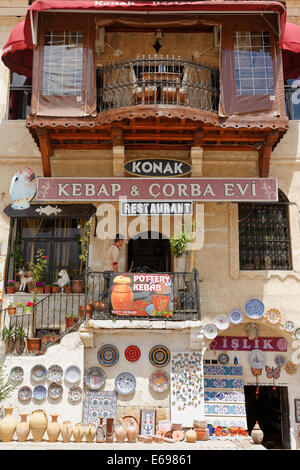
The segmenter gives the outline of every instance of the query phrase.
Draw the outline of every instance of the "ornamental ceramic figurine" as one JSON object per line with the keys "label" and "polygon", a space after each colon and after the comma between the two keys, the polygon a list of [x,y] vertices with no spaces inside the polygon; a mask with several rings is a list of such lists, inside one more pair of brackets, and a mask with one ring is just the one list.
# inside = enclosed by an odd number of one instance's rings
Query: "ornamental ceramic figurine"
{"label": "ornamental ceramic figurine", "polygon": [[31,181],[35,178],[35,174],[32,169],[28,168],[24,168],[19,170],[14,176],[11,181],[10,190],[10,196],[13,202],[14,203],[10,206],[14,209],[22,210],[30,207],[30,202],[34,197],[36,193],[36,185]]}

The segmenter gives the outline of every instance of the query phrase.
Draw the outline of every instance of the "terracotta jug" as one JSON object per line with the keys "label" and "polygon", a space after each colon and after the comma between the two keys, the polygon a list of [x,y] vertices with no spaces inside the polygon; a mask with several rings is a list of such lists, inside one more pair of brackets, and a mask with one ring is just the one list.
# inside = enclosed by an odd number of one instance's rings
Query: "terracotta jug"
{"label": "terracotta jug", "polygon": [[137,434],[137,428],[135,420],[132,418],[130,418],[127,427],[127,434],[128,442],[132,443],[136,442]]}
{"label": "terracotta jug", "polygon": [[76,423],[74,427],[73,428],[73,433],[74,441],[77,442],[81,442],[83,438],[84,434],[84,425],[83,427],[82,423]]}
{"label": "terracotta jug", "polygon": [[20,442],[25,442],[30,432],[29,422],[28,424],[27,419],[28,414],[24,413],[21,413],[20,416],[21,420],[18,424],[17,422],[16,430],[16,434]]}
{"label": "terracotta jug", "polygon": [[64,421],[61,427],[61,434],[63,442],[70,442],[73,430],[72,429],[72,425],[70,421]]}
{"label": "terracotta jug", "polygon": [[106,441],[107,443],[111,443],[113,442],[114,428],[114,419],[112,418],[107,418],[106,421]]}
{"label": "terracotta jug", "polygon": [[85,427],[84,433],[86,441],[90,443],[93,442],[97,431],[96,426],[92,423],[88,423]]}
{"label": "terracotta jug", "polygon": [[127,429],[122,420],[123,419],[119,419],[117,423],[117,425],[115,429],[115,433],[116,439],[118,443],[123,443],[125,440],[127,432]]}
{"label": "terracotta jug", "polygon": [[4,442],[11,442],[15,432],[16,428],[16,422],[12,415],[13,409],[12,407],[4,408],[5,414],[4,418],[0,421],[0,437],[3,443]]}
{"label": "terracotta jug", "polygon": [[261,444],[262,440],[263,440],[264,434],[260,427],[258,423],[258,421],[256,421],[256,423],[251,432],[251,436],[253,440],[254,444]]}
{"label": "terracotta jug", "polygon": [[57,419],[59,415],[53,415],[55,414],[51,415],[52,421],[48,424],[47,429],[48,438],[49,442],[56,442],[60,433],[61,429],[60,425],[57,421]]}
{"label": "terracotta jug", "polygon": [[34,410],[31,415],[29,421],[31,433],[34,441],[37,442],[41,442],[45,433],[47,429],[48,423],[48,419],[46,413],[41,409],[37,409],[39,410]]}

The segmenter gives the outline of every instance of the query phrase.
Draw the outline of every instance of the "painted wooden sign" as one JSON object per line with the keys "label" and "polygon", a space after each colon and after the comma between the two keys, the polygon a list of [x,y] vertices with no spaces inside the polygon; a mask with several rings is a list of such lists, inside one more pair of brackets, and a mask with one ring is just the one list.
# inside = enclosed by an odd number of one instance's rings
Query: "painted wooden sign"
{"label": "painted wooden sign", "polygon": [[287,351],[287,343],[285,339],[281,337],[259,337],[251,340],[246,337],[217,336],[210,344],[210,350],[229,350],[250,351],[254,349],[258,349],[264,351]]}
{"label": "painted wooden sign", "polygon": [[186,162],[177,160],[160,158],[150,158],[148,159],[138,159],[129,161],[125,163],[124,167],[125,171],[132,175],[136,176],[155,177],[173,177],[184,176],[190,173],[192,168],[190,164]]}

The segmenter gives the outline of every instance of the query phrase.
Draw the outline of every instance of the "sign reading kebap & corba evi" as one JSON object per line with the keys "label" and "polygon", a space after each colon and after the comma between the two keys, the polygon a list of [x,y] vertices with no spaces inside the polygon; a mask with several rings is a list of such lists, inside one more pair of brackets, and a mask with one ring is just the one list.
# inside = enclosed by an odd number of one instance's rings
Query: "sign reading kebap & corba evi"
{"label": "sign reading kebap & corba evi", "polygon": [[42,177],[37,179],[37,201],[118,201],[123,198],[133,201],[165,200],[170,201],[178,199],[182,201],[271,201],[278,201],[277,180],[273,178],[133,178],[129,177],[111,178],[52,178]]}

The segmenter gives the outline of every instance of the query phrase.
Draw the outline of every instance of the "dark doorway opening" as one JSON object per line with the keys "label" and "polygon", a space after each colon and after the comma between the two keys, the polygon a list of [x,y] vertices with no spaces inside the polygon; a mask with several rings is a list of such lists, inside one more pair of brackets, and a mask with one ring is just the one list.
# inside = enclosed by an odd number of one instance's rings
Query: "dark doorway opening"
{"label": "dark doorway opening", "polygon": [[274,391],[273,386],[263,386],[259,387],[258,399],[256,399],[256,386],[245,386],[245,397],[246,403],[247,423],[250,434],[257,420],[264,434],[262,445],[268,449],[290,449],[290,427],[289,416],[288,387],[276,387]]}
{"label": "dark doorway opening", "polygon": [[128,269],[132,271],[146,271],[167,272],[171,272],[171,255],[169,239],[163,236],[161,233],[148,231],[139,234],[128,242]]}

